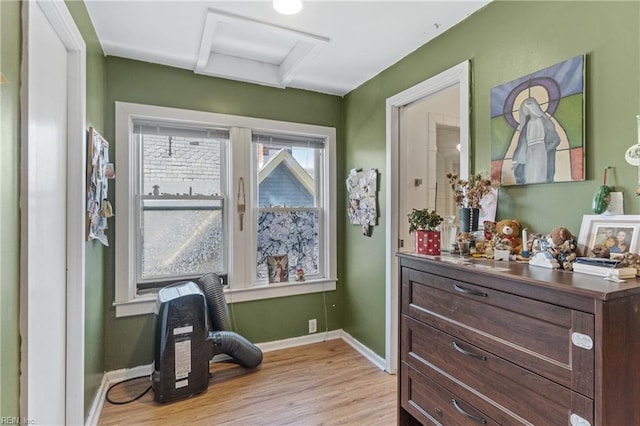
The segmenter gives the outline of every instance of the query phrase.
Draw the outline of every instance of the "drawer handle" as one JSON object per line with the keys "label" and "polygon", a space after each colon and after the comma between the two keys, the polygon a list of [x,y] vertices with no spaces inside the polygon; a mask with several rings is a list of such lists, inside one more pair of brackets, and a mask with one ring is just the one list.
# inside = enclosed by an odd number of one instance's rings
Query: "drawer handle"
{"label": "drawer handle", "polygon": [[459,346],[456,342],[452,342],[453,348],[460,353],[465,355],[468,356],[476,358],[480,360],[485,361],[486,359],[485,355],[473,353],[466,350]]}
{"label": "drawer handle", "polygon": [[468,413],[460,407],[456,399],[452,399],[452,403],[454,407],[458,412],[464,416],[481,424],[486,424],[486,420],[484,418],[472,415]]}
{"label": "drawer handle", "polygon": [[481,297],[487,297],[487,294],[483,292],[475,290],[465,288],[456,284],[453,285],[454,290],[455,290],[461,293],[468,294]]}

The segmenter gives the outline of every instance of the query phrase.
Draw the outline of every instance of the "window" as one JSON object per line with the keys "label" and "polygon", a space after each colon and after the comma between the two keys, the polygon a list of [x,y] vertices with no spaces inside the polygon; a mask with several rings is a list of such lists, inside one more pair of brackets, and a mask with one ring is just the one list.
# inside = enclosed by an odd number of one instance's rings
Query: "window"
{"label": "window", "polygon": [[[207,272],[215,272],[225,277],[227,301],[242,301],[335,289],[335,129],[323,127],[116,102],[116,301],[116,316],[122,316],[153,312],[156,289],[171,282],[195,278]],[[287,283],[269,284],[266,257],[287,253],[290,279]],[[297,268],[303,268],[305,275],[305,282],[295,282]]]}
{"label": "window", "polygon": [[142,167],[136,174],[141,176],[141,185],[138,245],[137,279],[138,289],[154,287],[166,280],[185,279],[199,276],[207,272],[226,274],[224,221],[225,209],[224,178],[226,171],[225,153],[229,138],[229,131],[167,122],[133,119],[133,141],[141,147]]}
{"label": "window", "polygon": [[324,146],[324,140],[277,135],[262,134],[254,132],[252,136],[254,147],[254,169],[257,174],[257,264],[256,274],[258,279],[266,279],[268,271],[267,264],[267,256],[277,254],[288,254],[289,276],[294,276],[298,268],[303,269],[306,279],[315,277],[323,270],[321,253],[323,241],[318,237],[322,234],[320,219],[322,211],[322,166]]}

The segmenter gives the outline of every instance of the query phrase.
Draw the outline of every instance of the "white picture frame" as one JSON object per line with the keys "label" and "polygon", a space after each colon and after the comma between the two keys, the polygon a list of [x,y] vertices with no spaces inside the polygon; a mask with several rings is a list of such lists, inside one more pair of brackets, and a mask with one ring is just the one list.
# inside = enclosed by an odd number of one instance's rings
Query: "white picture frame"
{"label": "white picture frame", "polygon": [[[639,253],[640,249],[640,215],[584,215],[581,226],[577,244],[581,255],[588,257],[594,256],[593,248],[604,245],[608,246],[613,243],[610,249],[613,258],[618,254],[631,253]],[[626,244],[618,245],[624,232]]]}

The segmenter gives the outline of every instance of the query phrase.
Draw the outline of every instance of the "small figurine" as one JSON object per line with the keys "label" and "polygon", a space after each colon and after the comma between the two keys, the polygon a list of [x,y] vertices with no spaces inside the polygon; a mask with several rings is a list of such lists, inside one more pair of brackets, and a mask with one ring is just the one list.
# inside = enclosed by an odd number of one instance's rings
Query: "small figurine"
{"label": "small figurine", "polygon": [[305,281],[303,268],[297,268],[296,271],[296,281],[302,282],[300,281]]}

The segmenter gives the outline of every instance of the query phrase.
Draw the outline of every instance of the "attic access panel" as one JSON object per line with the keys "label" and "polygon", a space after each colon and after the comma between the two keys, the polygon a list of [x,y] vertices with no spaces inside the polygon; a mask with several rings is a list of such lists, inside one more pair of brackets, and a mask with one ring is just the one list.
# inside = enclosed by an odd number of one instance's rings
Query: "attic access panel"
{"label": "attic access panel", "polygon": [[251,19],[210,9],[208,10],[195,70],[196,73],[280,87],[286,87],[293,78],[300,66],[329,42],[328,38],[317,36],[283,27],[277,26]]}

